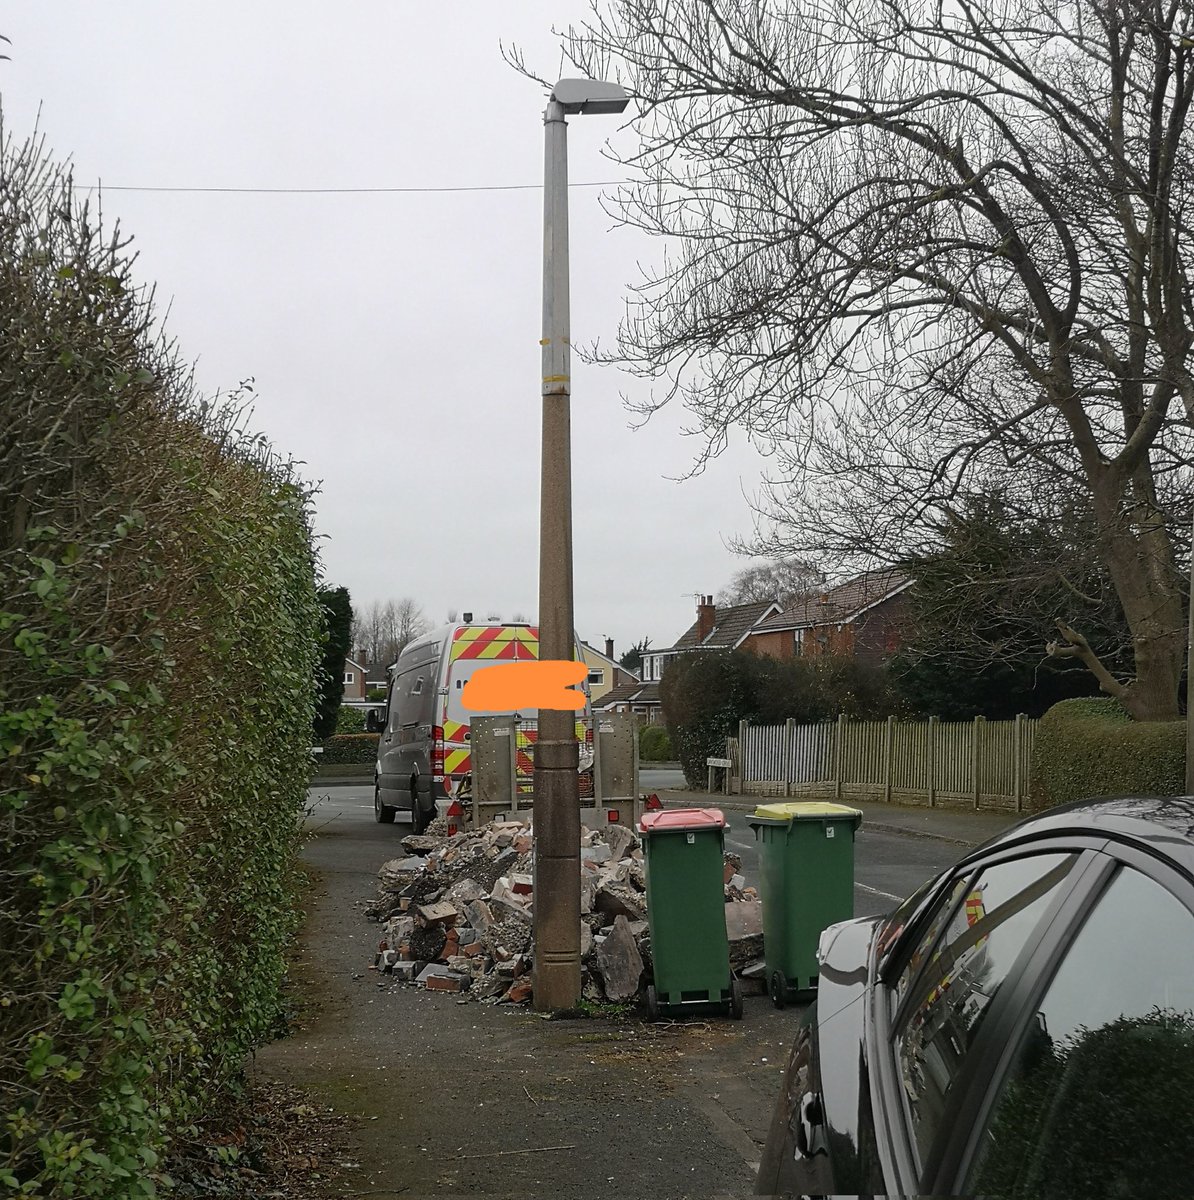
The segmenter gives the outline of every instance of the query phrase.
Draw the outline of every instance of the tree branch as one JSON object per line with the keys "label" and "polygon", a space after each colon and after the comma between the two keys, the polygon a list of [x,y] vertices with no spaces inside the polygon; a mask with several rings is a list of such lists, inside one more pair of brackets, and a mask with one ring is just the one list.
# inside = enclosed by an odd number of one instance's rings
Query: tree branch
{"label": "tree branch", "polygon": [[1058,618],[1055,623],[1063,642],[1050,641],[1045,648],[1048,656],[1059,659],[1078,658],[1097,679],[1103,692],[1122,701],[1129,696],[1130,687],[1114,678],[1091,648],[1085,637],[1068,626],[1062,619]]}

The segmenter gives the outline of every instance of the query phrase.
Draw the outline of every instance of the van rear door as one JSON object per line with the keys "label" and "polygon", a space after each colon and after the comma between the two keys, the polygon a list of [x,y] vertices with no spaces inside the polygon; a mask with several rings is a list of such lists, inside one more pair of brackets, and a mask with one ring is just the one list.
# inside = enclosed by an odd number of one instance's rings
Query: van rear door
{"label": "van rear door", "polygon": [[453,633],[449,648],[443,721],[444,737],[444,774],[457,781],[470,771],[469,724],[472,716],[507,715],[511,710],[478,712],[464,708],[462,700],[464,686],[477,670],[502,662],[537,660],[538,656],[538,630],[527,625],[459,626]]}

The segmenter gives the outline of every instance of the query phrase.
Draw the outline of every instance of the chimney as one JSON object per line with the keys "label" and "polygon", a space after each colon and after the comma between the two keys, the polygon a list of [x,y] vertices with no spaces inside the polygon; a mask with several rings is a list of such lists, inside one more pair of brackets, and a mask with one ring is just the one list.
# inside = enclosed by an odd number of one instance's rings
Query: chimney
{"label": "chimney", "polygon": [[612,638],[606,637],[605,640],[605,656],[612,660],[614,657],[614,642]]}
{"label": "chimney", "polygon": [[697,644],[703,643],[715,626],[716,620],[716,609],[714,605],[712,595],[707,596],[701,595],[697,610]]}

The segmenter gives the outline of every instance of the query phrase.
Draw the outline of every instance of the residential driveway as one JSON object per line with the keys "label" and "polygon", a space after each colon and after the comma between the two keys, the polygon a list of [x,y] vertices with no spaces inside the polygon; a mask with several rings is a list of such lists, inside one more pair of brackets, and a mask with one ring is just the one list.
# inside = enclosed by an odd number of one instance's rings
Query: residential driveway
{"label": "residential driveway", "polygon": [[[548,1020],[528,1010],[480,1004],[397,985],[369,970],[380,928],[362,915],[363,902],[373,896],[379,865],[398,854],[408,826],[374,824],[370,787],[325,788],[313,793],[312,838],[305,856],[316,878],[294,978],[307,1007],[303,1029],[257,1053],[256,1078],[277,1079],[307,1087],[314,1101],[351,1117],[350,1144],[327,1196],[740,1196],[749,1194],[798,1008],[776,1010],[765,996],[748,997],[743,1022],[720,1019],[653,1026],[637,1020]],[[857,912],[880,911],[960,853],[951,843],[890,834],[859,841]],[[750,850],[745,822],[735,822],[731,835]]]}

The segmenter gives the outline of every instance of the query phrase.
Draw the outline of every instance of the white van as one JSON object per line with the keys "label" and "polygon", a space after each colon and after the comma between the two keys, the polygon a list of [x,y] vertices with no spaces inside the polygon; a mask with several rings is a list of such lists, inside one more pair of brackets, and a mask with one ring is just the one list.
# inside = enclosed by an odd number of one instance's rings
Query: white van
{"label": "white van", "polygon": [[[375,815],[377,822],[392,823],[399,809],[410,810],[413,830],[420,833],[434,817],[436,800],[453,794],[470,769],[470,720],[473,715],[501,715],[469,711],[461,703],[464,685],[476,670],[496,663],[539,659],[538,628],[527,624],[469,623],[447,625],[408,644],[390,669],[386,708],[375,771]],[[517,753],[520,776],[530,777],[534,734],[519,734]],[[578,738],[592,741],[592,713],[585,681],[585,706],[577,715]],[[519,715],[537,719],[537,709]],[[576,660],[584,661],[577,648]]]}

